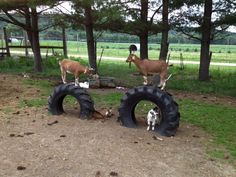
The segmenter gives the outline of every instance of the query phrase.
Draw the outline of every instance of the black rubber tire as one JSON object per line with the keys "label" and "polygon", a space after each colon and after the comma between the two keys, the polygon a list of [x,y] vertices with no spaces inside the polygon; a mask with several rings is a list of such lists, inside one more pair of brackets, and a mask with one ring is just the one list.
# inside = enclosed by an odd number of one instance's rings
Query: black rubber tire
{"label": "black rubber tire", "polygon": [[119,110],[119,121],[120,119],[122,125],[130,128],[134,128],[138,125],[136,123],[135,112],[135,108],[138,103],[143,100],[149,101],[154,103],[155,104],[160,108],[162,117],[161,121],[159,125],[155,127],[155,131],[164,136],[174,136],[179,126],[180,114],[178,110],[178,104],[175,102],[170,94],[159,89],[151,86],[140,86],[129,90],[121,100],[121,104]]}
{"label": "black rubber tire", "polygon": [[55,88],[51,95],[49,96],[48,101],[48,110],[54,115],[59,115],[63,113],[64,113],[63,105],[63,101],[66,96],[69,95],[70,95],[76,98],[80,105],[80,113],[79,117],[82,119],[89,118],[91,114],[94,110],[94,104],[90,96],[85,89],[74,85],[74,83],[71,83],[67,84],[62,84],[56,87]]}

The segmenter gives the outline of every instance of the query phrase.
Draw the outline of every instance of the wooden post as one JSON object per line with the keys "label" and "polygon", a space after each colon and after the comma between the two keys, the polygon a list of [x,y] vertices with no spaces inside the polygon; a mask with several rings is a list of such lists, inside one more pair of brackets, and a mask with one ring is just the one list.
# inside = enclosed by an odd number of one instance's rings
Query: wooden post
{"label": "wooden post", "polygon": [[184,68],[184,64],[183,59],[184,61],[182,53],[180,53],[180,70],[183,70]]}
{"label": "wooden post", "polygon": [[68,57],[67,50],[66,36],[65,32],[65,28],[62,28],[62,33],[63,37],[62,35],[63,39],[63,52],[65,57],[67,58]]}
{"label": "wooden post", "polygon": [[210,51],[209,56],[209,63],[211,61],[212,57],[212,51]]}
{"label": "wooden post", "polygon": [[3,31],[4,31],[4,35],[6,50],[7,56],[10,57],[10,52],[8,44],[8,38],[6,29],[4,26]]}

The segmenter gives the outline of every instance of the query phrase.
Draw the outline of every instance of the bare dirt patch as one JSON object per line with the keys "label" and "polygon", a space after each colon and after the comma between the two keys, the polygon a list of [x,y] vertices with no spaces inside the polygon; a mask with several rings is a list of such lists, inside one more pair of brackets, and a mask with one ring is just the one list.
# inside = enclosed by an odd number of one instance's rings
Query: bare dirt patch
{"label": "bare dirt patch", "polygon": [[[136,129],[130,129],[123,127],[116,121],[118,112],[116,110],[113,117],[106,121],[94,120],[84,120],[78,119],[77,115],[69,112],[60,116],[53,116],[47,113],[47,105],[41,108],[20,108],[18,105],[19,99],[28,99],[40,96],[40,91],[36,88],[21,85],[20,80],[24,78],[18,76],[0,74],[0,177],[30,177],[34,176],[41,177],[103,177],[107,176],[136,177],[146,177],[169,176],[177,177],[190,176],[228,177],[236,176],[235,167],[211,158],[206,153],[206,144],[211,141],[211,137],[197,127],[187,124],[181,123],[178,131],[175,137],[169,138],[160,136],[154,133],[146,131],[146,127],[140,127]],[[107,90],[99,90],[98,92],[105,92]]]}

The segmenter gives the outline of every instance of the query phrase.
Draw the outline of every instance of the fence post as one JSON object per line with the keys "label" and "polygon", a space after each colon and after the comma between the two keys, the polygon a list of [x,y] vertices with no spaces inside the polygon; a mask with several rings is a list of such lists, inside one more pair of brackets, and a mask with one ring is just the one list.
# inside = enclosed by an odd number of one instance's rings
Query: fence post
{"label": "fence post", "polygon": [[28,57],[29,55],[28,46],[27,48],[28,44],[28,37],[26,32],[24,30],[24,44],[26,48],[25,49],[25,56]]}
{"label": "fence post", "polygon": [[182,53],[180,53],[180,70],[183,70],[184,68],[184,64],[183,59],[184,61]]}
{"label": "fence post", "polygon": [[3,31],[4,31],[4,35],[6,50],[7,56],[10,57],[10,52],[8,42],[8,38],[6,29],[4,26]]}

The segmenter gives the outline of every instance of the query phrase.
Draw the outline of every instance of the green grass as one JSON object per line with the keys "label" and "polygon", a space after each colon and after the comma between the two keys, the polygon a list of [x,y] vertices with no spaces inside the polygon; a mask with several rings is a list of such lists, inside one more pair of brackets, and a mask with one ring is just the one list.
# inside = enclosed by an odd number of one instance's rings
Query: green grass
{"label": "green grass", "polygon": [[[199,61],[200,55],[200,44],[170,44],[169,48],[170,50],[171,55],[170,59],[177,60],[181,59],[180,58],[180,57],[181,52],[185,61],[189,60],[194,61]],[[209,49],[213,52],[212,57],[212,62],[217,62],[236,63],[236,45],[218,45],[212,44]],[[102,50],[103,48],[104,50],[103,56],[116,57],[122,57],[126,58],[129,54],[128,50],[130,43],[114,43],[102,42],[98,42],[97,45],[97,50],[98,56],[99,58]],[[87,55],[87,47],[85,42],[68,41],[67,43],[68,49],[68,54],[73,55]],[[149,58],[155,59],[159,58],[160,44],[149,44],[148,49],[149,54]],[[51,40],[53,41],[40,41],[42,46],[43,45],[62,46],[62,41],[55,41]],[[62,55],[62,50],[60,49],[55,49],[56,54],[57,53],[61,53]],[[46,49],[42,49],[42,53],[47,53]],[[51,53],[53,52],[50,50],[47,52]],[[16,49],[12,50],[16,51]],[[19,51],[23,51],[25,50],[21,50]]]}
{"label": "green grass", "polygon": [[230,67],[211,67],[210,72],[211,80],[207,82],[203,82],[198,80],[198,70],[197,66],[189,65],[183,70],[179,70],[178,66],[170,68],[170,72],[171,74],[172,72],[173,76],[168,83],[168,88],[172,89],[188,91],[199,93],[203,93],[221,95],[225,95],[232,96],[236,97],[236,71],[234,68]]}
{"label": "green grass", "polygon": [[[228,107],[221,105],[217,105],[184,99],[185,100],[180,100],[178,101],[180,109],[181,116],[181,120],[198,126],[202,128],[207,132],[214,136],[214,143],[221,145],[223,144],[230,153],[235,160],[236,158],[236,138],[235,140],[236,134],[236,109],[232,107]],[[216,149],[215,151],[213,150],[210,154],[216,156],[214,157],[218,157],[220,153],[218,152],[223,152],[222,150],[220,151]]]}
{"label": "green grass", "polygon": [[[214,137],[214,143],[212,146],[217,147],[210,150],[209,154],[215,157],[224,157],[225,152],[229,152],[236,161],[236,130],[236,109],[232,107],[228,107],[220,105],[210,104],[204,103],[200,101],[195,101],[184,99],[178,101],[180,107],[181,121],[190,123],[199,126]],[[171,89],[187,91],[198,93],[205,93],[217,95],[224,95],[236,97],[236,72],[235,68],[229,67],[217,67],[215,66],[210,68],[211,80],[210,82],[202,82],[198,81],[198,69],[196,65],[187,65],[184,70],[180,70],[178,65],[170,68],[170,72],[173,73],[173,77],[168,81],[167,88]],[[26,101],[20,99],[19,106],[24,107],[39,107],[47,105],[47,98],[52,91],[55,85],[61,82],[59,67],[56,58],[51,57],[43,60],[44,66],[44,71],[41,73],[32,73],[33,61],[31,58],[21,58],[18,60],[9,58],[5,60],[0,61],[0,72],[5,72],[18,74],[24,72],[30,72],[32,79],[23,79],[23,84],[32,86],[40,89],[41,96],[37,99],[28,100]],[[107,76],[114,77],[120,86],[131,87],[141,85],[143,81],[141,75],[133,75],[133,73],[139,73],[134,65],[129,69],[128,64],[123,61],[114,61],[102,60],[99,69],[100,76]],[[102,107],[119,107],[120,101],[123,95],[122,93],[117,93],[107,92],[101,94],[97,92],[91,92],[91,96],[95,103],[95,106]],[[87,64],[87,60],[84,60],[78,57],[78,60],[84,64]],[[73,98],[68,98],[68,104],[73,103],[74,102]],[[68,80],[72,81],[74,80],[73,76],[69,75]],[[218,149],[218,147],[223,145],[226,150]],[[87,78],[83,75],[82,80]]]}
{"label": "green grass", "polygon": [[[173,74],[172,78],[168,81],[168,88],[171,89],[189,91],[198,93],[202,93],[233,96],[236,97],[236,71],[234,67],[223,67],[211,66],[210,69],[211,80],[208,82],[202,82],[198,80],[198,66],[194,65],[186,65],[184,70],[180,70],[179,66],[177,64],[170,68],[169,73]],[[41,78],[47,78],[58,82],[61,80],[60,75],[60,71],[58,63],[56,57],[51,57],[43,60],[44,67],[44,71],[41,73],[32,73],[33,64],[33,60],[29,58],[21,58],[18,60],[10,58],[0,62],[0,72],[21,73],[26,72],[30,72],[33,76]],[[137,68],[133,64],[130,69],[125,61],[119,61],[103,60],[100,65],[98,69],[100,76],[107,76],[114,77],[119,86],[132,87],[136,85],[141,85],[144,79],[139,75],[133,75],[138,73]],[[77,58],[82,64],[87,65],[88,63],[87,61],[80,58]],[[73,81],[74,77],[68,73],[68,81]],[[86,80],[86,76],[81,74],[81,80]]]}
{"label": "green grass", "polygon": [[40,107],[47,105],[47,100],[44,98],[36,98],[38,99],[24,100],[20,100],[19,102],[19,106],[20,108],[29,107],[37,107],[35,108]]}
{"label": "green grass", "polygon": [[120,103],[120,101],[123,96],[123,94],[121,93],[107,93],[101,94],[91,91],[90,93],[93,100],[95,104],[96,105],[94,106],[99,105],[99,107],[118,107]]}

